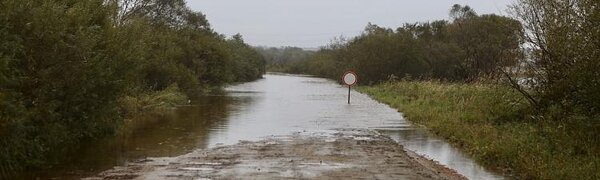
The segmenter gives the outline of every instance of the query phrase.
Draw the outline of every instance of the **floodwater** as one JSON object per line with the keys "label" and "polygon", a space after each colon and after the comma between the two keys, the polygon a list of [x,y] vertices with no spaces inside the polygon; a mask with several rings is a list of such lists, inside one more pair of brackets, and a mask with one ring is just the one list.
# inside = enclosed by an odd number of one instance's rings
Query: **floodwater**
{"label": "floodwater", "polygon": [[302,76],[275,74],[267,74],[262,80],[227,87],[224,93],[196,98],[189,106],[182,106],[171,112],[137,118],[134,124],[119,136],[83,145],[80,149],[65,158],[65,163],[43,172],[32,173],[26,176],[32,177],[69,179],[89,176],[117,165],[149,157],[179,156],[197,149],[208,148],[220,145],[234,144],[242,140],[255,140],[274,135],[287,135],[294,132],[313,131],[325,131],[338,128],[370,128],[390,136],[408,149],[446,165],[470,179],[504,179],[500,175],[487,171],[449,144],[405,120],[400,113],[386,105],[377,102],[365,95],[352,91],[352,104],[347,104],[347,88],[327,79]]}

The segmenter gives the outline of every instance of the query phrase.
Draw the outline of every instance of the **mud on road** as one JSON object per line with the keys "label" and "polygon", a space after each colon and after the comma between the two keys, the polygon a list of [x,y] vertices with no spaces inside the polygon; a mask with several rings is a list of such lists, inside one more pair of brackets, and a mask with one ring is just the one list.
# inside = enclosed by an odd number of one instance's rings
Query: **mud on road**
{"label": "mud on road", "polygon": [[301,132],[286,136],[268,137],[261,141],[254,142],[244,141],[234,145],[196,151],[182,156],[169,158],[150,158],[142,160],[109,170],[87,179],[305,179],[447,179],[466,179],[454,171],[404,149],[391,139],[372,130],[346,129],[332,131],[310,132]]}

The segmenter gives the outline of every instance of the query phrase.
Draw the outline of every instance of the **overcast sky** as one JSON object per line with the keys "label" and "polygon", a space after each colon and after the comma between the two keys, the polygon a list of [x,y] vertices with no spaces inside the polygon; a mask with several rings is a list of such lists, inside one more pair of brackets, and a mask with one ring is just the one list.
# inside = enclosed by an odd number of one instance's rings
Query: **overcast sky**
{"label": "overcast sky", "polygon": [[230,36],[237,33],[242,34],[246,42],[252,45],[269,46],[293,46],[309,48],[326,45],[333,37],[340,36],[353,37],[360,33],[369,22],[385,27],[396,28],[405,23],[419,22],[443,19],[448,19],[448,11],[453,4],[469,5],[480,14],[487,14],[491,13],[507,15],[506,8],[515,0],[187,0],[188,6],[207,15],[208,20],[217,32]]}

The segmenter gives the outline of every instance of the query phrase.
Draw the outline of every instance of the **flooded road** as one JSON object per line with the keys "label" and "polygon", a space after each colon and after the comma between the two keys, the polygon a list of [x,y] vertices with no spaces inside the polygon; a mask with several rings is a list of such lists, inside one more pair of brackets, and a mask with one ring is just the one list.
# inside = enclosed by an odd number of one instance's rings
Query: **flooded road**
{"label": "flooded road", "polygon": [[420,128],[413,127],[410,123],[403,119],[402,114],[384,104],[378,103],[367,96],[354,91],[352,93],[352,104],[347,104],[347,89],[330,80],[301,76],[267,74],[263,80],[228,87],[224,94],[201,97],[193,101],[191,106],[184,106],[164,115],[141,118],[140,125],[134,125],[123,135],[87,145],[71,156],[69,162],[45,173],[37,173],[36,177],[46,177],[75,178],[87,176],[127,162],[146,157],[155,157],[176,156],[188,153],[194,150],[238,143],[241,140],[259,140],[264,137],[289,134],[295,132],[327,130],[338,128],[362,128],[373,129],[390,136],[408,149],[437,161],[455,170],[469,179],[502,179],[502,177],[483,169],[456,149]]}

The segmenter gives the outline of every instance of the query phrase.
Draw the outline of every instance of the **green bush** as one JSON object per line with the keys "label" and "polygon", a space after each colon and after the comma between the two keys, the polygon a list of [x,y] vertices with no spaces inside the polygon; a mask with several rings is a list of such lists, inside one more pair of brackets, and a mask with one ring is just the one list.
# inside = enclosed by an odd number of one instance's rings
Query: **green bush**
{"label": "green bush", "polygon": [[[600,75],[597,71],[600,67],[600,33],[599,29],[600,15],[598,9],[600,2],[593,0],[560,1],[556,0],[519,0],[512,8],[513,14],[526,25],[527,34],[525,39],[530,46],[530,57],[523,62],[524,70],[520,73],[530,80],[528,83],[513,83],[514,87],[523,91],[531,100],[533,105],[541,111],[552,114],[554,120],[558,121],[582,119],[587,119],[591,127],[598,127],[600,123],[600,90]],[[512,79],[518,79],[519,74],[515,74]]]}
{"label": "green bush", "polygon": [[3,39],[0,51],[4,58],[4,63],[8,68],[3,70],[3,81],[0,85],[0,90],[4,95],[0,105],[1,112],[0,116],[3,121],[2,140],[7,146],[2,147],[4,153],[0,155],[1,164],[22,165],[26,167],[42,165],[46,154],[63,151],[60,147],[74,143],[82,139],[93,138],[111,133],[119,119],[117,99],[125,86],[119,79],[125,74],[119,61],[106,52],[107,35],[104,30],[111,27],[109,9],[104,6],[102,1],[84,1],[78,2],[58,1],[54,2],[44,1],[33,1],[25,3],[21,1],[2,1],[0,7],[0,19],[4,32],[9,37]]}
{"label": "green bush", "polygon": [[[60,156],[70,148],[81,142],[115,134],[125,117],[140,111],[172,106],[185,102],[187,96],[195,96],[207,90],[235,81],[246,81],[258,78],[264,73],[264,63],[262,57],[242,41],[227,39],[212,30],[203,14],[190,10],[183,0],[166,1],[158,0],[139,1],[125,0],[114,1],[96,0],[61,0],[55,1],[15,0],[2,0],[0,6],[0,178],[18,170],[46,167],[61,160]],[[240,75],[239,71],[248,73]]]}

